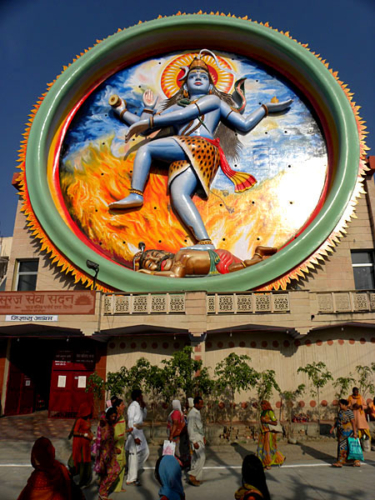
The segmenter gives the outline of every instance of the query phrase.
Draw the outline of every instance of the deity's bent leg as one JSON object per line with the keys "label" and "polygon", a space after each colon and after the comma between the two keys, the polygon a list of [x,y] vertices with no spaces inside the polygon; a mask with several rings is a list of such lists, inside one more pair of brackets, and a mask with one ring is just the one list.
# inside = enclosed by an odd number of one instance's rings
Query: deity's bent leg
{"label": "deity's bent leg", "polygon": [[[199,212],[196,207],[191,198],[195,192],[199,184],[199,180],[193,169],[190,167],[177,176],[171,183],[170,190],[171,199],[173,207],[184,223],[192,232],[194,236],[198,241],[203,240],[210,240],[202,219]],[[205,245],[205,249],[207,249],[208,245]]]}
{"label": "deity's bent leg", "polygon": [[143,192],[149,173],[151,166],[153,160],[165,161],[171,163],[174,161],[185,160],[186,156],[180,146],[171,138],[166,138],[162,139],[158,139],[143,146],[139,149],[134,160],[133,171],[130,194],[125,198],[113,203],[109,204],[109,209],[120,209],[135,208],[143,205]]}

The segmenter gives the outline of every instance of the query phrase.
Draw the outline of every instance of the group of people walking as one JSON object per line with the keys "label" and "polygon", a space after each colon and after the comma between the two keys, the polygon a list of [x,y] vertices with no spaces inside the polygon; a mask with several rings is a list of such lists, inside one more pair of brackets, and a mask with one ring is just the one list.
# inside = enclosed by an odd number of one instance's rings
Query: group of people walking
{"label": "group of people walking", "polygon": [[[91,428],[91,407],[86,402],[81,405],[69,437],[73,439],[72,454],[68,463],[69,470],[55,459],[55,450],[50,440],[43,437],[38,439],[32,448],[31,461],[34,471],[17,500],[85,500],[81,489],[92,483],[92,469],[97,474],[100,500],[109,500],[110,493],[125,491],[124,486],[140,486],[139,473],[149,455],[149,448],[143,429],[147,413],[141,390],[135,389],[131,394],[132,401],[127,410],[127,424],[124,416],[125,406],[123,400],[113,396],[100,418],[95,437]],[[182,468],[189,468],[188,481],[192,486],[200,486],[203,481],[203,473],[206,457],[206,441],[201,414],[204,404],[202,397],[189,398],[183,410],[179,400],[174,399],[167,423],[169,441],[175,444],[174,455],[163,455],[156,463],[155,476],[160,484],[159,497],[163,500],[185,500],[182,479]],[[274,465],[282,466],[286,457],[277,449],[277,435],[281,427],[269,402],[261,401],[260,431],[256,456],[252,455],[245,457],[242,468],[242,485],[235,493],[235,500],[270,499],[264,472]],[[338,447],[337,461],[332,466],[339,467],[348,464],[359,466],[359,461],[349,459],[349,437],[359,438],[370,443],[371,438],[366,415],[366,403],[356,387],[350,397],[339,401],[339,411],[331,432],[337,431]],[[71,478],[79,474],[78,486]],[[92,468],[92,454],[96,459]]]}
{"label": "group of people walking", "polygon": [[100,418],[96,439],[92,450],[95,455],[95,461],[94,470],[99,477],[99,500],[107,500],[110,493],[124,491],[125,468],[127,464],[126,486],[139,485],[138,473],[149,456],[149,448],[143,430],[143,421],[148,416],[141,390],[134,390],[131,395],[132,401],[127,411],[128,429],[124,417],[125,405],[123,400],[114,397],[106,411]]}
{"label": "group of people walking", "polygon": [[[374,404],[367,405],[364,399],[359,392],[358,388],[354,387],[350,396],[346,399],[339,399],[339,411],[334,423],[330,431],[332,433],[336,431],[338,444],[337,451],[337,460],[333,463],[333,467],[340,468],[344,465],[352,465],[356,467],[360,467],[360,459],[350,459],[349,438],[357,438],[363,443],[368,443],[366,450],[370,451],[371,436],[369,424],[367,420],[367,415],[375,414]],[[269,401],[261,401],[261,429],[258,442],[257,455],[260,459],[265,470],[269,470],[272,465],[282,465],[286,459],[282,453],[277,450],[277,429],[278,423]]]}
{"label": "group of people walking", "polygon": [[359,392],[358,388],[354,387],[350,396],[346,399],[339,399],[339,412],[334,424],[331,429],[332,434],[336,428],[338,444],[337,459],[333,466],[340,469],[343,465],[352,465],[355,467],[360,467],[360,460],[350,458],[350,438],[359,438],[362,443],[368,443],[367,450],[370,451],[371,437],[369,425],[367,418],[367,406],[365,400]]}

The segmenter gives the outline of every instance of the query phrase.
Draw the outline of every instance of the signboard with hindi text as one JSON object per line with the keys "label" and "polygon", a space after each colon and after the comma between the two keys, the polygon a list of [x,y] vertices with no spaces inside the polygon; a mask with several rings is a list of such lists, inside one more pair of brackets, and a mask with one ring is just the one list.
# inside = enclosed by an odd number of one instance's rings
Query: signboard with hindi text
{"label": "signboard with hindi text", "polygon": [[58,316],[56,315],[6,315],[5,320],[5,321],[10,322],[57,322],[58,320]]}
{"label": "signboard with hindi text", "polygon": [[35,292],[4,292],[0,293],[0,314],[10,315],[14,314],[45,315],[64,314],[68,315],[91,314],[95,314],[95,291],[70,291],[58,292],[39,291]]}

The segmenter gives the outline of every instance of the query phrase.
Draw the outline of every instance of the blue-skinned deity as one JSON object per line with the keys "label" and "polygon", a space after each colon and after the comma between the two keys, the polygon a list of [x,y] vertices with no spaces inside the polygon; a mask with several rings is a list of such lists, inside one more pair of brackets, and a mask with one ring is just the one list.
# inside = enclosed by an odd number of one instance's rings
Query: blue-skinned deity
{"label": "blue-skinned deity", "polygon": [[169,164],[168,186],[172,207],[185,225],[192,233],[197,243],[193,248],[199,250],[213,249],[214,247],[199,212],[191,197],[198,192],[208,197],[211,185],[219,168],[234,184],[235,192],[242,192],[252,187],[256,181],[252,174],[231,170],[227,158],[236,156],[236,148],[239,143],[236,133],[247,134],[268,114],[286,111],[293,101],[277,102],[267,102],[248,115],[244,114],[246,103],[244,95],[244,79],[236,81],[234,94],[219,91],[214,84],[207,65],[202,58],[202,52],[210,52],[203,49],[185,70],[180,90],[164,103],[162,111],[155,112],[156,100],[151,91],[146,91],[143,98],[144,109],[140,117],[127,109],[125,101],[116,96],[111,97],[110,102],[117,116],[130,127],[126,138],[126,142],[135,134],[149,134],[157,130],[170,130],[170,136],[156,137],[140,147],[135,156],[130,193],[124,198],[109,205],[110,210],[132,209],[143,205],[143,194],[153,160]]}

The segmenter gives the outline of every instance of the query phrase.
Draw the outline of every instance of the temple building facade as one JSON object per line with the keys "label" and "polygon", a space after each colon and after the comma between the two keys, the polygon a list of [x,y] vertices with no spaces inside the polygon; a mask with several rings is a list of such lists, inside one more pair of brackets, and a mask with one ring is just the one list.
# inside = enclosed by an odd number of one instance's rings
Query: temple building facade
{"label": "temple building facade", "polygon": [[[375,358],[375,294],[374,275],[375,157],[369,157],[369,169],[365,182],[366,194],[359,199],[354,218],[348,226],[346,235],[321,263],[312,270],[307,279],[293,282],[284,291],[223,293],[190,291],[123,293],[108,293],[89,291],[52,263],[46,253],[34,239],[21,210],[17,211],[7,273],[6,288],[0,295],[0,378],[2,414],[9,415],[31,412],[48,408],[50,415],[75,413],[80,400],[89,396],[85,392],[87,377],[95,371],[105,379],[107,373],[119,370],[121,366],[131,367],[141,356],[158,365],[185,345],[193,346],[195,359],[201,359],[204,365],[212,369],[230,353],[247,354],[255,370],[274,369],[281,390],[293,390],[301,383],[309,383],[302,374],[297,374],[298,367],[322,360],[335,379],[354,373],[357,365],[371,365]],[[333,411],[336,404],[334,387],[330,383],[324,388],[321,398],[326,411]],[[307,393],[300,398],[301,411],[313,411],[317,404],[316,399]],[[249,401],[254,394],[240,393],[238,403]],[[279,403],[279,396],[274,393],[273,404]]]}

